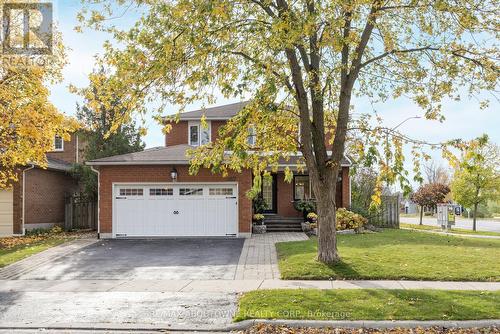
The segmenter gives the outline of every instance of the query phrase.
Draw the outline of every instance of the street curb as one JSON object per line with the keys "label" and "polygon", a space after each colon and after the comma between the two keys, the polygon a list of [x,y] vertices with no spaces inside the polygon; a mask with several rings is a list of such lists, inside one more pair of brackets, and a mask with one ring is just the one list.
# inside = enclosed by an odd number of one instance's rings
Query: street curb
{"label": "street curb", "polygon": [[278,326],[299,327],[326,328],[361,328],[384,329],[400,327],[401,328],[414,328],[419,327],[424,328],[435,327],[458,328],[500,327],[500,319],[488,320],[456,321],[442,321],[438,320],[434,321],[416,321],[410,320],[406,321],[369,321],[365,320],[355,321],[329,321],[307,320],[274,320],[256,319],[254,320],[248,320],[228,326],[228,330],[244,330],[258,324],[265,324]]}
{"label": "street curb", "polygon": [[176,332],[223,332],[240,331],[245,330],[259,324],[263,324],[296,328],[300,327],[323,328],[367,328],[378,329],[401,328],[414,328],[418,327],[423,328],[435,327],[454,328],[475,328],[500,327],[500,319],[484,320],[456,321],[415,321],[411,320],[399,321],[368,321],[364,320],[356,321],[328,321],[306,320],[277,320],[253,319],[231,324],[224,327],[213,327],[165,326],[142,324],[72,324],[44,325],[38,326],[34,325],[0,324],[0,330],[29,330],[34,329],[57,330],[108,331],[125,331],[129,332],[152,331],[165,332],[163,331]]}

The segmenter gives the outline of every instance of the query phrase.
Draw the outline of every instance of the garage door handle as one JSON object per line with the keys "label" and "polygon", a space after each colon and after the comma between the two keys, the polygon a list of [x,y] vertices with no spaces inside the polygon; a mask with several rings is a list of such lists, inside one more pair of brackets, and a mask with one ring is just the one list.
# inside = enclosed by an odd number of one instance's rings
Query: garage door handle
{"label": "garage door handle", "polygon": [[179,211],[174,211],[173,214],[178,215],[179,213]]}
{"label": "garage door handle", "polygon": [[116,199],[125,199],[128,197],[116,197]]}

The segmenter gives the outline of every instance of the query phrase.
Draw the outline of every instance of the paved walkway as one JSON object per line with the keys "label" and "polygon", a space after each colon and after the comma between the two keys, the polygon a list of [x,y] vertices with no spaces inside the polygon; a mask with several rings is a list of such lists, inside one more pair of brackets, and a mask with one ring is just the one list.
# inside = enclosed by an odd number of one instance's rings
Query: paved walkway
{"label": "paved walkway", "polygon": [[307,240],[307,236],[301,232],[282,232],[278,233],[255,234],[250,238],[246,239],[244,244],[235,275],[235,280],[258,280],[279,279],[280,275],[275,245],[278,242],[296,241]]}
{"label": "paved walkway", "polygon": [[270,280],[72,280],[68,281],[54,280],[0,280],[0,292],[121,292],[136,292],[140,293],[151,292],[222,293],[239,293],[255,290],[278,289],[385,289],[393,290],[398,289],[408,290],[415,289],[496,291],[500,291],[500,282],[452,282],[430,281],[406,281],[402,280],[392,281],[370,281],[356,280],[346,281],[342,280],[324,281],[289,281],[272,279]]}

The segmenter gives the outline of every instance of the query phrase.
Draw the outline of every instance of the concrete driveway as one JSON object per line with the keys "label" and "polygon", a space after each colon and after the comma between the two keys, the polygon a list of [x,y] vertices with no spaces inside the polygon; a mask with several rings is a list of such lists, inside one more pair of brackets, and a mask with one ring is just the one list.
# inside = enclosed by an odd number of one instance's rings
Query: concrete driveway
{"label": "concrete driveway", "polygon": [[238,262],[244,243],[244,239],[153,239],[151,240],[103,240],[82,248],[71,254],[38,265],[16,278],[23,280],[102,280],[106,279],[121,280],[193,280],[234,279]]}

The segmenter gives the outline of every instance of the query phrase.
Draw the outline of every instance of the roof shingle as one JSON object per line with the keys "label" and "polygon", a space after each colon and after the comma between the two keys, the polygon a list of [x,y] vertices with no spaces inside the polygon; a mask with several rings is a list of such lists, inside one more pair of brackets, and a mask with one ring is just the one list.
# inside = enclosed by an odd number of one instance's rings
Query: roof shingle
{"label": "roof shingle", "polygon": [[196,120],[201,119],[204,114],[207,120],[226,120],[231,118],[237,115],[249,102],[244,100],[243,102],[239,102],[225,105],[196,110],[187,112],[179,113],[179,120]]}

